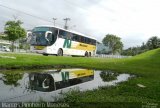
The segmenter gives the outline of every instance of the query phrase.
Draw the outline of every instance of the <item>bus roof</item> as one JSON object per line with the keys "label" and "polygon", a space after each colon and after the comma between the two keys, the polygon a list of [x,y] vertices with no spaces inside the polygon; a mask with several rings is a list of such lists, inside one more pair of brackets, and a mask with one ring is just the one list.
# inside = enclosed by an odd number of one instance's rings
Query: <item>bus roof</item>
{"label": "bus roof", "polygon": [[98,40],[96,38],[88,36],[79,32],[78,32],[71,30],[67,30],[63,28],[55,26],[49,25],[41,25],[39,26],[35,26],[38,27],[52,27],[66,31],[79,35],[93,39]]}

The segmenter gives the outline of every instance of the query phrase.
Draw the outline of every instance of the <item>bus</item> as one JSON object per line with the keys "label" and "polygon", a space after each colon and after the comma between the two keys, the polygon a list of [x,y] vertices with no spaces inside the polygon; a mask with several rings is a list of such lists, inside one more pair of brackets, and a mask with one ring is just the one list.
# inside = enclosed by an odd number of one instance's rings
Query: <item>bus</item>
{"label": "bus", "polygon": [[78,56],[84,56],[89,57],[95,55],[96,51],[96,39],[85,35],[74,31],[64,29],[59,27],[51,26],[36,26],[32,31],[32,37],[30,40],[31,48],[31,52],[35,52],[38,53],[45,55],[54,55],[61,56],[65,55]]}

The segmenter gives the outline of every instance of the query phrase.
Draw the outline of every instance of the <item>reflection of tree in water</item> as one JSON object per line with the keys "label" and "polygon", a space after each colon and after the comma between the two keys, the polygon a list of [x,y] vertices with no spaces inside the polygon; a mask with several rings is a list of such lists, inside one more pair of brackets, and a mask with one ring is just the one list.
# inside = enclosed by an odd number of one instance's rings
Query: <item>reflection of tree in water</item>
{"label": "reflection of tree in water", "polygon": [[9,85],[14,85],[15,87],[20,85],[18,82],[18,80],[22,79],[23,75],[22,73],[4,73],[3,76],[3,80],[4,84]]}
{"label": "reflection of tree in water", "polygon": [[100,76],[104,82],[113,81],[111,80],[116,80],[118,75],[118,73],[114,73],[110,71],[102,71],[100,74]]}

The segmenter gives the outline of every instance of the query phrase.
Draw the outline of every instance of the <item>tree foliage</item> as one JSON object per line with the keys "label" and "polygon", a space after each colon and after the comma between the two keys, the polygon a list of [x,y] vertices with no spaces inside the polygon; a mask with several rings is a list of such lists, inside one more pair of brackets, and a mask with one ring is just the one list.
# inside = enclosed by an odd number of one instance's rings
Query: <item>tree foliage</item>
{"label": "tree foliage", "polygon": [[122,55],[130,56],[134,56],[138,54],[143,53],[149,50],[147,48],[145,45],[144,47],[142,43],[142,46],[132,47],[131,47],[127,49],[122,51]]}
{"label": "tree foliage", "polygon": [[127,49],[122,51],[122,55],[132,56],[142,53],[146,52],[146,51],[158,48],[160,48],[160,38],[156,37],[158,36],[154,36],[150,38],[149,38],[147,42],[145,43],[143,42],[141,46],[133,47],[131,47]]}
{"label": "tree foliage", "polygon": [[108,46],[111,50],[113,55],[114,54],[117,52],[121,52],[123,47],[123,43],[121,42],[121,38],[115,35],[111,34],[107,34],[102,41],[105,46]]}
{"label": "tree foliage", "polygon": [[156,37],[158,36],[154,36],[148,39],[150,40],[147,41],[147,45],[149,49],[155,49],[160,47],[160,38]]}
{"label": "tree foliage", "polygon": [[26,36],[26,32],[24,28],[21,27],[22,22],[19,20],[15,21],[7,21],[5,25],[5,32],[7,35],[7,39],[12,42],[12,51],[14,51],[14,43],[17,39],[22,38]]}

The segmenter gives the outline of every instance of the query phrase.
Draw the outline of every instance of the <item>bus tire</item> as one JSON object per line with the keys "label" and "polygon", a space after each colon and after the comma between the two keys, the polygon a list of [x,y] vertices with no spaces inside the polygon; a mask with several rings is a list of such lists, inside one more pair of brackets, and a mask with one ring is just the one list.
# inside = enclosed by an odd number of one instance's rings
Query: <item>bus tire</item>
{"label": "bus tire", "polygon": [[91,57],[91,53],[90,51],[88,56]]}
{"label": "bus tire", "polygon": [[43,54],[43,56],[48,56],[48,54]]}
{"label": "bus tire", "polygon": [[85,57],[88,57],[88,52],[85,52]]}
{"label": "bus tire", "polygon": [[57,56],[63,56],[63,51],[60,47],[60,49],[58,49]]}

